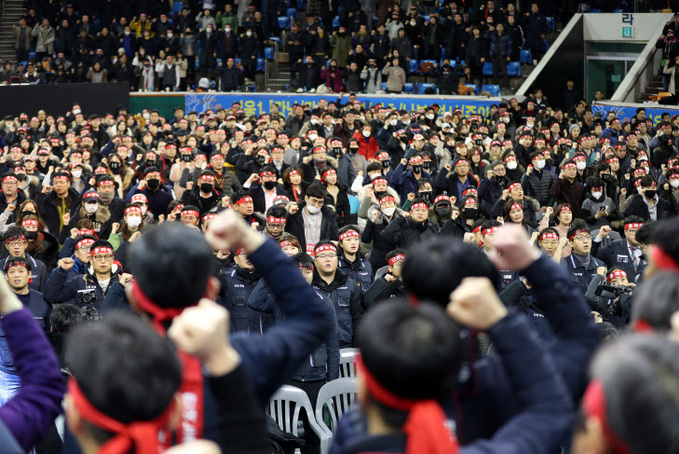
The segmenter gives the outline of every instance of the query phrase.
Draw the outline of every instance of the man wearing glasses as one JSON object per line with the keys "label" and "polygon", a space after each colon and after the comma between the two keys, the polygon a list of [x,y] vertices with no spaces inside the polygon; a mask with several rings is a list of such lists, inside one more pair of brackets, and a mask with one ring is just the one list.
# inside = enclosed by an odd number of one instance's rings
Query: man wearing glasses
{"label": "man wearing glasses", "polygon": [[598,271],[605,272],[606,266],[598,259],[591,255],[592,245],[592,237],[590,232],[587,228],[580,226],[573,226],[568,231],[567,235],[572,247],[572,255],[562,258],[561,263],[570,275],[572,281],[581,291],[584,296],[586,292],[589,284]]}
{"label": "man wearing glasses", "polygon": [[26,228],[14,225],[7,228],[5,235],[5,246],[9,254],[9,256],[0,262],[0,267],[4,268],[9,257],[20,257],[28,260],[31,264],[31,269],[29,287],[35,291],[42,292],[48,275],[45,264],[41,261],[30,256],[26,251],[28,245]]}
{"label": "man wearing glasses", "polygon": [[353,347],[354,328],[363,314],[362,293],[359,285],[338,267],[338,249],[332,241],[321,241],[314,247],[315,267],[312,285],[316,291],[325,298],[329,298],[334,304],[339,336],[339,349]]}
{"label": "man wearing glasses", "polygon": [[114,264],[114,252],[110,242],[102,240],[97,240],[90,244],[90,264],[85,275],[78,275],[66,281],[67,269],[73,266],[71,262],[60,265],[50,277],[45,289],[45,296],[47,301],[52,304],[66,303],[73,304],[83,307],[91,303],[98,312],[100,312],[101,304],[110,288],[117,282],[124,284],[132,277],[126,274],[119,277],[120,267]]}

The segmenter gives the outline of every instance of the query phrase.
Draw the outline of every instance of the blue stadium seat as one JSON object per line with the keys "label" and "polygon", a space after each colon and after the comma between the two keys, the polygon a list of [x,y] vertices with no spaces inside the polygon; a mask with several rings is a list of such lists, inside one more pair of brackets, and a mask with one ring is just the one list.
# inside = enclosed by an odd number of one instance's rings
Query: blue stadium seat
{"label": "blue stadium seat", "polygon": [[532,60],[533,60],[531,51],[528,49],[522,49],[520,52],[520,63],[523,64],[532,64]]}
{"label": "blue stadium seat", "polygon": [[256,72],[264,72],[265,68],[265,60],[262,58],[257,58],[257,61]]}
{"label": "blue stadium seat", "polygon": [[183,8],[184,5],[182,1],[174,1],[173,4],[172,9],[172,13],[173,15],[180,12]]}
{"label": "blue stadium seat", "polygon": [[422,18],[425,24],[429,22],[430,18],[430,15],[422,15]]}
{"label": "blue stadium seat", "polygon": [[278,36],[272,36],[267,39],[270,41],[275,41],[278,45],[280,49],[281,43],[281,38]]}
{"label": "blue stadium seat", "polygon": [[482,85],[481,91],[484,92],[486,91],[491,93],[494,97],[500,96],[500,86],[498,85]]}
{"label": "blue stadium seat", "polygon": [[417,94],[425,94],[425,91],[430,88],[436,91],[436,87],[435,84],[431,83],[418,83],[417,89],[418,88]]}
{"label": "blue stadium seat", "polygon": [[217,58],[216,61],[217,65],[219,66],[223,61],[223,59],[221,58]]}
{"label": "blue stadium seat", "polygon": [[442,47],[441,52],[441,62],[445,59],[447,58],[446,55],[445,47]]}
{"label": "blue stadium seat", "polygon": [[597,8],[592,8],[587,11],[590,13],[601,13],[601,9]]}
{"label": "blue stadium seat", "polygon": [[273,60],[274,58],[274,48],[272,47],[265,47],[264,50],[264,58],[268,60]]}
{"label": "blue stadium seat", "polygon": [[546,20],[548,31],[555,31],[555,18],[553,17],[546,17]]}
{"label": "blue stadium seat", "polygon": [[332,27],[335,28],[339,28],[340,26],[340,21],[339,16],[335,16],[333,19],[332,23]]}
{"label": "blue stadium seat", "polygon": [[417,73],[419,72],[419,68],[417,60],[413,59],[410,59],[409,61],[409,65],[410,73]]}
{"label": "blue stadium seat", "polygon": [[296,19],[298,18],[298,12],[296,8],[287,8],[287,11],[286,16],[288,17],[292,17]]}
{"label": "blue stadium seat", "polygon": [[478,89],[476,84],[465,84],[465,86],[473,89],[474,90],[474,94],[478,94]]}
{"label": "blue stadium seat", "polygon": [[28,59],[31,60],[35,60],[37,57],[37,53],[35,51],[31,50],[28,54]]}
{"label": "blue stadium seat", "polygon": [[403,90],[405,94],[406,93],[413,94],[414,92],[414,84],[412,83],[406,83]]}
{"label": "blue stadium seat", "polygon": [[239,58],[235,58],[234,61],[234,65],[237,67],[241,65],[241,59]]}
{"label": "blue stadium seat", "polygon": [[493,70],[492,63],[487,61],[486,61],[483,66],[483,75],[486,76],[492,76],[493,72]]}
{"label": "blue stadium seat", "polygon": [[507,68],[508,76],[512,77],[516,77],[521,76],[521,66],[519,62],[509,62]]}
{"label": "blue stadium seat", "polygon": [[415,47],[413,47],[412,50],[412,59],[419,60],[419,48]]}
{"label": "blue stadium seat", "polygon": [[290,18],[286,16],[287,17],[280,17],[280,16],[276,19],[278,19],[279,28],[281,29],[285,29],[289,27],[290,23]]}
{"label": "blue stadium seat", "polygon": [[381,87],[382,91],[386,91],[387,89],[387,84],[386,82],[382,82]]}

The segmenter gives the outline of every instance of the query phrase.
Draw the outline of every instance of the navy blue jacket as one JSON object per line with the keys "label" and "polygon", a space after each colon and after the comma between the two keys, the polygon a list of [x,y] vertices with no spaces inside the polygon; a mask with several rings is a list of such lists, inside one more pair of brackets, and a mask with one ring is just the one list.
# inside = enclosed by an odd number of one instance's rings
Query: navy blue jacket
{"label": "navy blue jacket", "polygon": [[582,295],[586,293],[588,286],[592,279],[597,273],[597,268],[606,265],[593,256],[590,256],[590,262],[588,267],[583,266],[578,259],[572,254],[561,259],[561,264],[567,271],[571,278],[571,282],[578,288]]}
{"label": "navy blue jacket", "polygon": [[217,302],[225,307],[230,313],[231,332],[244,331],[250,331],[250,322],[255,319],[251,309],[247,306],[247,302],[258,281],[259,275],[254,273],[250,274],[248,270],[236,266],[225,270],[220,273],[219,278],[221,282],[221,295],[217,298]]}
{"label": "navy blue jacket", "polygon": [[[45,287],[48,275],[45,265],[42,261],[35,259],[26,253],[25,258],[31,262],[32,271],[31,269],[31,278],[32,280],[29,284],[29,288],[41,293]],[[0,261],[0,269],[4,270],[6,262],[9,258],[9,256]]]}
{"label": "navy blue jacket", "polygon": [[635,271],[632,259],[629,254],[628,244],[626,239],[622,239],[611,243],[601,249],[601,243],[593,240],[592,245],[592,254],[602,261],[609,269],[615,267],[621,268],[626,272],[629,282],[635,282],[637,277],[641,275],[647,264],[646,260],[640,259],[640,262]]}
{"label": "navy blue jacket", "polygon": [[[407,200],[408,193],[413,193],[417,194],[418,185],[418,181],[415,177],[411,169],[404,167],[402,163],[399,163],[397,167],[394,169],[390,185],[394,187],[398,192],[399,196],[402,201]],[[422,178],[431,179],[431,175],[422,169]]]}
{"label": "navy blue jacket", "polygon": [[62,303],[73,304],[82,307],[77,301],[77,291],[94,289],[96,293],[96,299],[94,306],[101,314],[101,305],[107,293],[118,281],[118,277],[114,270],[112,270],[110,283],[105,291],[102,289],[94,275],[89,273],[76,276],[67,280],[68,272],[59,267],[53,272],[45,289],[44,297],[47,302],[53,305]]}
{"label": "navy blue jacket", "polygon": [[354,262],[350,262],[344,255],[340,255],[338,267],[343,271],[348,274],[350,278],[354,280],[358,284],[361,289],[362,293],[365,293],[372,284],[374,279],[374,273],[370,262],[359,257]]}
{"label": "navy blue jacket", "polygon": [[314,271],[313,287],[321,296],[329,298],[334,304],[336,315],[336,320],[339,336],[339,348],[348,348],[353,347],[353,337],[359,321],[363,314],[362,299],[362,294],[360,288],[356,282],[340,269],[338,267],[333,282],[327,284],[318,274],[317,270]]}

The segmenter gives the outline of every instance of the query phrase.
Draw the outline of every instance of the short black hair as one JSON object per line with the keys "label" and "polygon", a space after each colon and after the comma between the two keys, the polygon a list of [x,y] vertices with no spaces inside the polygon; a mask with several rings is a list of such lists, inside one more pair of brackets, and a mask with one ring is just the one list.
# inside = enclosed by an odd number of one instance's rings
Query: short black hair
{"label": "short black hair", "polygon": [[327,192],[323,186],[318,183],[312,183],[307,189],[304,196],[315,197],[313,198],[323,199],[327,196]]}
{"label": "short black hair", "polygon": [[49,318],[49,321],[53,334],[61,335],[65,334],[74,326],[84,320],[84,318],[80,308],[73,304],[57,304],[54,308]]}
{"label": "short black hair", "polygon": [[128,254],[128,266],[141,289],[154,303],[162,307],[182,308],[196,303],[205,292],[209,278],[213,271],[213,251],[201,233],[180,223],[171,222],[151,227],[136,241],[130,246]]}
{"label": "short black hair", "polygon": [[631,319],[634,321],[643,320],[649,324],[653,329],[663,332],[667,332],[671,329],[670,320],[672,315],[679,310],[679,280],[674,272],[664,271],[659,271],[650,278],[641,282],[634,292],[634,303],[632,307]]}
{"label": "short black hair", "polygon": [[[119,312],[112,313],[99,322],[82,324],[74,328],[68,336],[66,344],[66,363],[85,397],[96,409],[117,421],[127,424],[133,421],[146,421],[154,419],[167,409],[180,385],[182,376],[181,366],[175,350],[170,341],[161,337],[148,325],[133,315]],[[91,433],[101,444],[112,435],[91,425]]]}
{"label": "short black hair", "polygon": [[398,248],[389,252],[385,257],[385,258],[387,262],[392,258],[398,255],[406,255],[406,253],[405,249]]}
{"label": "short black hair", "polygon": [[292,259],[297,265],[298,267],[303,268],[309,268],[313,270],[315,266],[313,258],[304,252],[300,252],[293,256]]}
{"label": "short black hair", "polygon": [[98,247],[105,247],[113,249],[113,247],[110,242],[107,241],[102,239],[98,239],[91,245],[91,249],[93,250]]}
{"label": "short black hair", "polygon": [[272,205],[266,212],[266,216],[269,217],[269,216],[279,218],[286,218],[287,216],[287,211],[285,207],[280,205]]}
{"label": "short black hair", "polygon": [[23,257],[8,257],[5,263],[5,265],[3,270],[6,274],[11,267],[15,266],[20,265],[26,268],[30,274],[32,268],[31,261]]}
{"label": "short black hair", "polygon": [[18,238],[22,236],[26,237],[27,233],[26,228],[16,225],[10,225],[6,230],[4,234],[4,239],[9,240]]}
{"label": "short black hair", "polygon": [[[437,305],[426,302],[413,306],[404,299],[398,299],[387,304],[377,305],[365,315],[357,330],[356,337],[357,345],[361,350],[363,363],[372,376],[385,388],[397,396],[407,399],[421,400],[426,399],[440,399],[450,394],[457,381],[457,377],[462,363],[462,345],[459,326]],[[405,413],[387,408],[377,403],[388,425],[396,426],[402,425],[405,421]]]}
{"label": "short black hair", "polygon": [[448,305],[450,293],[457,288],[465,277],[488,277],[497,290],[500,284],[500,274],[487,257],[479,248],[463,242],[459,238],[440,237],[425,242],[410,248],[402,273],[402,280],[407,291],[419,300],[431,301],[443,306]]}
{"label": "short black hair", "polygon": [[653,233],[657,224],[655,221],[646,222],[636,231],[635,238],[637,242],[643,245],[651,244],[652,240]]}
{"label": "short black hair", "polygon": [[235,191],[231,194],[230,199],[232,204],[234,204],[240,200],[245,197],[250,196],[250,195],[249,191],[242,189],[241,190]]}

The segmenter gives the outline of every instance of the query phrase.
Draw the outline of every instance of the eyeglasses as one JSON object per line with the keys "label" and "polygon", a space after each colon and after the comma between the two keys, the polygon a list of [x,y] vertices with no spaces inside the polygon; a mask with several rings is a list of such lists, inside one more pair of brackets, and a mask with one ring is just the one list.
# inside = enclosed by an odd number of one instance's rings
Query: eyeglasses
{"label": "eyeglasses", "polygon": [[114,256],[107,254],[103,255],[96,255],[92,256],[92,259],[96,261],[105,261],[112,260]]}
{"label": "eyeglasses", "polygon": [[13,240],[6,243],[9,244],[7,245],[16,247],[17,246],[22,246],[27,244],[27,242],[23,240]]}
{"label": "eyeglasses", "polygon": [[330,253],[332,254],[325,254],[317,255],[316,258],[324,260],[325,259],[334,259],[338,257],[338,254],[334,254]]}
{"label": "eyeglasses", "polygon": [[581,241],[588,241],[592,240],[592,236],[590,235],[578,235],[574,238]]}

